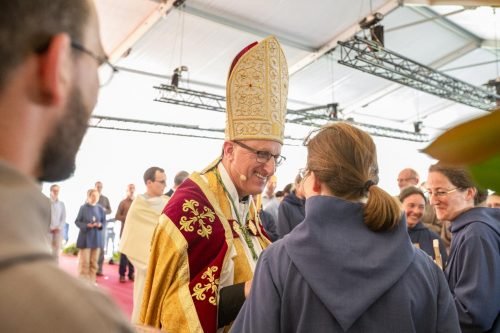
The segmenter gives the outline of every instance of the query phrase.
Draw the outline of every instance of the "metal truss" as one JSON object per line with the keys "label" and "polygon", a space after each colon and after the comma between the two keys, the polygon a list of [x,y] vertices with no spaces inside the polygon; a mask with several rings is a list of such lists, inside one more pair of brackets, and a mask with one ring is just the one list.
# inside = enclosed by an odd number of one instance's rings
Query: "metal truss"
{"label": "metal truss", "polygon": [[425,92],[460,103],[488,111],[491,111],[496,108],[496,101],[500,100],[500,96],[483,88],[475,86],[447,75],[386,49],[378,43],[362,38],[356,36],[345,42],[338,43],[341,47],[341,57],[339,63],[398,83]]}
{"label": "metal truss", "polygon": [[154,89],[156,90],[157,94],[154,101],[186,106],[213,111],[221,112],[225,112],[226,108],[226,100],[224,96],[216,95],[198,91],[180,88],[170,85],[161,84],[160,86],[155,86]]}
{"label": "metal truss", "polygon": [[179,124],[158,122],[132,119],[93,115],[89,122],[89,127],[96,128],[134,132],[168,135],[202,138],[220,140],[224,140],[224,129],[201,128],[198,126]]}
{"label": "metal truss", "polygon": [[[373,135],[410,141],[423,142],[429,141],[429,136],[426,134],[400,130],[395,128],[378,126],[376,125],[356,122],[351,119],[344,120],[337,117],[337,105],[333,103],[325,105],[297,110],[287,110],[286,122],[311,127],[319,127],[329,122],[342,121],[346,121],[364,130]],[[157,91],[158,97],[154,99],[155,101],[220,112],[225,112],[225,108],[226,104],[224,96],[216,95],[193,90],[178,88],[167,85],[154,86]],[[301,140],[301,138],[287,136],[288,142]]]}
{"label": "metal truss", "polygon": [[[126,132],[134,132],[154,134],[178,136],[201,138],[219,140],[224,140],[225,136],[224,132],[225,132],[224,128],[218,129],[201,127],[192,125],[169,123],[122,118],[94,115],[92,115],[89,123],[89,127],[94,128],[125,131]],[[289,136],[285,136],[285,143],[288,145],[298,145],[302,143],[303,138],[297,138]]]}

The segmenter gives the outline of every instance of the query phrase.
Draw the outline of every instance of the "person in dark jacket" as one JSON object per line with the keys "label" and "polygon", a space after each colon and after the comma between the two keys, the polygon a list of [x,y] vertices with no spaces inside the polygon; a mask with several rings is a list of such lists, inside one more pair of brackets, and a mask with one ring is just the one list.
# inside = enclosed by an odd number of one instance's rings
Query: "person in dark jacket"
{"label": "person in dark jacket", "polygon": [[300,173],[296,177],[293,190],[289,194],[285,196],[279,207],[278,215],[278,219],[276,226],[278,237],[281,238],[292,231],[300,222],[302,222],[305,216],[305,201],[301,185],[302,177]]}
{"label": "person in dark jacket", "polygon": [[99,192],[95,189],[91,189],[87,191],[87,202],[81,206],[78,214],[75,223],[80,230],[78,236],[76,245],[79,250],[79,276],[84,279],[92,283],[96,283],[96,275],[98,267],[98,263],[99,252],[103,245],[102,229],[105,228],[106,218],[105,212],[102,206],[98,204]]}
{"label": "person in dark jacket", "polygon": [[474,207],[474,200],[477,190],[465,168],[451,167],[436,163],[429,168],[427,186],[431,205],[435,207],[438,219],[451,221],[451,228],[452,238],[449,258],[445,273],[450,288],[454,298],[459,317],[462,332],[500,332],[500,210],[482,207]]}
{"label": "person in dark jacket", "polygon": [[278,238],[275,221],[272,215],[268,212],[260,208],[259,213],[260,220],[265,231],[269,237],[272,242],[276,241]]}
{"label": "person in dark jacket", "polygon": [[410,186],[403,189],[399,195],[399,199],[405,212],[408,231],[411,241],[413,244],[424,251],[436,261],[436,253],[432,242],[437,239],[439,253],[441,257],[439,265],[444,268],[447,261],[447,254],[445,245],[438,234],[428,229],[422,222],[427,203],[424,193],[418,187]]}
{"label": "person in dark jacket", "polygon": [[346,123],[335,123],[321,128],[316,136],[306,142],[308,151],[307,170],[303,184],[306,198],[306,218],[288,236],[272,244],[261,254],[256,267],[250,294],[232,327],[233,332],[406,332],[460,332],[458,318],[451,294],[441,269],[423,252],[411,245],[399,204],[378,186],[378,170],[374,142],[368,134]]}

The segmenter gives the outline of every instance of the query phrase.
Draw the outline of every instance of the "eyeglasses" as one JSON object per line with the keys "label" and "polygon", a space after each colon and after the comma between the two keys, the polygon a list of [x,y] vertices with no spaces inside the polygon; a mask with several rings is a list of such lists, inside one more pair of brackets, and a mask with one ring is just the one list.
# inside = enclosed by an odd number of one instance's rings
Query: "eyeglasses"
{"label": "eyeglasses", "polygon": [[107,57],[102,57],[97,55],[80,44],[76,42],[72,41],[71,43],[71,47],[88,55],[95,59],[98,62],[99,68],[98,72],[100,87],[106,86],[111,80],[113,76],[119,70],[110,63]]}
{"label": "eyeglasses", "polygon": [[302,181],[309,175],[310,171],[308,168],[303,168],[299,170],[299,174],[302,180]]}
{"label": "eyeglasses", "polygon": [[398,177],[397,182],[400,182],[412,180],[416,180],[418,178],[413,177],[409,177],[407,178],[399,178]]}
{"label": "eyeglasses", "polygon": [[438,191],[432,192],[431,190],[427,190],[425,193],[430,197],[433,195],[439,197],[444,197],[453,192],[454,192],[460,188],[455,188],[450,190],[444,191]]}
{"label": "eyeglasses", "polygon": [[153,182],[157,182],[163,185],[166,185],[166,180],[156,180]]}
{"label": "eyeglasses", "polygon": [[234,141],[234,143],[247,150],[252,152],[252,153],[256,154],[256,158],[257,162],[262,163],[266,163],[272,158],[274,158],[275,164],[277,166],[281,165],[286,159],[285,157],[279,154],[271,154],[270,152],[266,151],[260,151],[252,148],[240,142],[236,141]]}

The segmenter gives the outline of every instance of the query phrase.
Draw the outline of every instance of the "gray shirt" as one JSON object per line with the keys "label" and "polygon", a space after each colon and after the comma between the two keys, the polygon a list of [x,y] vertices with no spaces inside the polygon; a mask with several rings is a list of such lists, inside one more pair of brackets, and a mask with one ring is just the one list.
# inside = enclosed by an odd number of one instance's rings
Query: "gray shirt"
{"label": "gray shirt", "polygon": [[93,332],[134,332],[116,305],[96,288],[73,277],[61,270],[53,258],[46,239],[50,221],[50,202],[40,191],[37,184],[0,160],[0,311],[0,332]]}

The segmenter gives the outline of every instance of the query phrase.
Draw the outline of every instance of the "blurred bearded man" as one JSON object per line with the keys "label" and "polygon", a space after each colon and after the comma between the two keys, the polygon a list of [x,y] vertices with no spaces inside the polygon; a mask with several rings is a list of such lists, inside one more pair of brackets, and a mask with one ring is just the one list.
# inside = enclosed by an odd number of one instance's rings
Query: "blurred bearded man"
{"label": "blurred bearded man", "polygon": [[46,238],[50,222],[50,202],[40,191],[39,181],[59,181],[70,177],[75,169],[75,157],[87,128],[89,117],[96,103],[99,87],[98,70],[99,66],[110,66],[101,44],[96,12],[92,2],[85,0],[31,0],[27,1],[0,1],[0,205],[0,282],[1,288],[0,315],[0,332],[132,332],[119,309],[94,287],[77,280],[61,270],[54,260]]}

